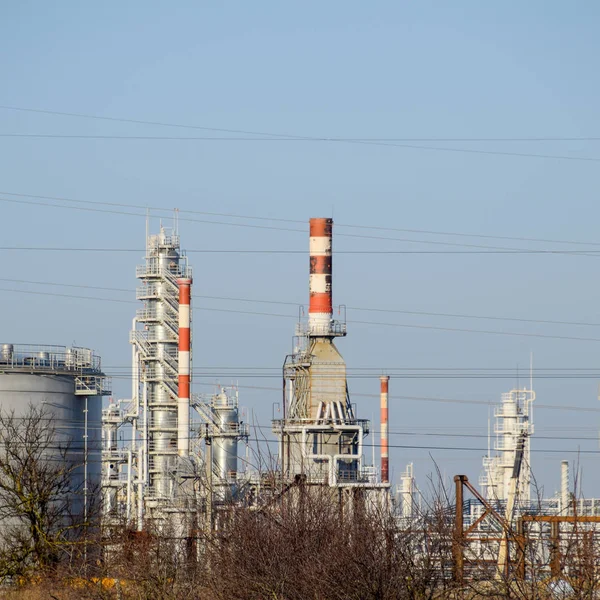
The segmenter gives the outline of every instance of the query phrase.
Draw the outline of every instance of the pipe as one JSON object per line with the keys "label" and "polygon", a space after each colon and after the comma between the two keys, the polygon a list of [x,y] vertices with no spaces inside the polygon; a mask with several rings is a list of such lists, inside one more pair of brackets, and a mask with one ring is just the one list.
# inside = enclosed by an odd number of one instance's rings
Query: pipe
{"label": "pipe", "polygon": [[301,427],[301,437],[302,454],[308,459],[315,460],[322,460],[328,462],[328,486],[339,485],[336,471],[336,467],[339,460],[351,460],[357,463],[357,468],[358,474],[360,473],[363,449],[362,442],[361,427],[356,425],[337,425],[333,424],[334,431],[355,431],[358,435],[358,445],[356,453],[346,454],[314,454],[309,451],[308,438],[308,431],[314,431],[318,429],[329,431],[331,426],[325,425],[322,427]]}
{"label": "pipe", "polygon": [[381,438],[380,442],[381,448],[381,479],[382,483],[389,483],[389,460],[388,437],[388,396],[389,376],[382,375],[380,378],[380,396],[381,418]]}
{"label": "pipe", "polygon": [[126,488],[126,520],[129,525],[131,515],[131,495],[132,473],[132,453],[130,449],[128,452],[128,468]]}
{"label": "pipe", "polygon": [[137,498],[137,531],[143,531],[144,511],[144,484],[142,480],[138,480],[137,491],[138,489]]}
{"label": "pipe", "polygon": [[[135,452],[136,448],[138,419],[140,414],[139,399],[139,361],[136,343],[132,343],[132,403],[136,409],[132,419],[132,450]],[[134,317],[132,323],[132,332],[136,332],[137,328],[137,317]]]}
{"label": "pipe", "polygon": [[566,460],[561,462],[561,510],[563,514],[567,514],[569,510],[569,464]]}
{"label": "pipe", "polygon": [[331,326],[333,309],[332,300],[332,232],[333,220],[329,218],[311,218],[310,223],[310,262],[309,293],[310,297],[309,308],[309,334],[313,336],[328,336],[331,332]]}
{"label": "pipe", "polygon": [[464,492],[463,487],[464,483],[468,481],[467,477],[463,475],[455,475],[454,480],[456,489],[455,504],[455,517],[452,546],[453,564],[453,580],[457,585],[462,586],[464,581],[464,525],[463,508]]}
{"label": "pipe", "polygon": [[177,280],[179,288],[179,336],[178,359],[178,395],[177,410],[178,452],[179,456],[189,456],[190,421],[189,417],[190,401],[190,368],[191,358],[190,311],[191,290],[192,278],[182,278]]}

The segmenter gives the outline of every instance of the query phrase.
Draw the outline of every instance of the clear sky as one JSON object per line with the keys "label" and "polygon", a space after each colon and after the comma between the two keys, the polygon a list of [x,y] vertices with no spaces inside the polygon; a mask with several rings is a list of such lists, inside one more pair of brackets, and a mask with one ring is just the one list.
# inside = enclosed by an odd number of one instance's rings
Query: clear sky
{"label": "clear sky", "polygon": [[[476,480],[486,440],[489,406],[515,385],[523,385],[533,351],[537,391],[533,470],[549,495],[558,488],[560,459],[578,460],[577,450],[598,451],[597,353],[600,346],[598,255],[480,253],[490,247],[544,250],[599,250],[597,189],[600,142],[580,139],[599,136],[599,5],[595,2],[178,2],[20,2],[0,5],[0,106],[296,136],[408,140],[368,143],[275,139],[211,140],[119,139],[113,136],[271,137],[53,115],[0,108],[0,247],[138,248],[140,252],[58,252],[1,250],[1,342],[77,344],[96,348],[114,379],[115,396],[128,396],[129,332],[134,309],[135,265],[142,260],[145,229],[143,210],[21,196],[16,194],[293,220],[289,223],[183,213],[179,232],[187,250],[308,250],[306,223],[310,217],[334,215],[337,251],[436,251],[418,254],[338,254],[334,261],[334,302],[348,304],[349,336],[338,344],[351,372],[350,388],[362,418],[378,415],[378,374],[391,373],[391,473],[397,478],[408,462],[414,462],[419,485],[426,487],[433,457],[447,476],[462,472]],[[195,271],[194,366],[208,374],[195,380],[195,392],[208,392],[213,381],[240,381],[241,403],[268,429],[274,402],[280,401],[280,367],[290,347],[298,304],[307,302],[306,254],[189,253]],[[584,492],[600,496],[596,473],[600,454],[582,454]],[[129,292],[19,283],[7,279],[125,289]],[[469,315],[460,317],[365,311],[356,308]],[[112,136],[108,138],[10,137],[5,134]],[[513,321],[504,318],[584,322],[587,326]],[[288,302],[282,305],[211,299],[204,296]],[[448,233],[544,239],[540,242],[454,235]],[[47,293],[103,297],[120,302],[53,296]],[[153,209],[153,228],[170,216]],[[509,138],[514,141],[468,141],[464,138]],[[275,316],[226,312],[222,309],[286,315]],[[394,228],[401,231],[355,228],[348,225]],[[437,377],[414,376],[433,367]]]}

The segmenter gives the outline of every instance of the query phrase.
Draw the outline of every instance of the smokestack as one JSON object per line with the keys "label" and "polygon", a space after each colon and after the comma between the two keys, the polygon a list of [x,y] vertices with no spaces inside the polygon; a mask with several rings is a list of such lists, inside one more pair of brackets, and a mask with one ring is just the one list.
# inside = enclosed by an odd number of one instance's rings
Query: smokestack
{"label": "smokestack", "polygon": [[311,218],[310,223],[310,268],[309,291],[310,295],[309,314],[309,333],[314,336],[326,336],[330,334],[333,308],[332,303],[332,232],[333,220],[329,218]]}
{"label": "smokestack", "polygon": [[381,479],[382,483],[389,483],[389,466],[388,443],[388,387],[390,376],[380,376],[380,383],[381,381],[380,390],[381,420]]}
{"label": "smokestack", "polygon": [[177,280],[179,291],[179,335],[178,358],[178,400],[177,404],[178,426],[178,455],[187,457],[189,453],[189,439],[190,435],[189,426],[190,391],[190,367],[191,359],[190,310],[191,290],[192,278],[182,278]]}
{"label": "smokestack", "polygon": [[561,510],[563,514],[567,514],[569,510],[569,465],[568,461],[561,461]]}

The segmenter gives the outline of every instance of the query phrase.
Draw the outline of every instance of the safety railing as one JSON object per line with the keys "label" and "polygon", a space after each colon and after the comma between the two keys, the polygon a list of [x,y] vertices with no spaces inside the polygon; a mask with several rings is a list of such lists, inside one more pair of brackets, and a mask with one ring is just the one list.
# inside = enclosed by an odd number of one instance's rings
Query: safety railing
{"label": "safety railing", "polygon": [[0,349],[0,368],[4,369],[9,368],[21,369],[25,368],[36,370],[83,371],[101,373],[101,361],[99,356],[95,355],[91,349],[79,347],[9,344],[1,344]]}

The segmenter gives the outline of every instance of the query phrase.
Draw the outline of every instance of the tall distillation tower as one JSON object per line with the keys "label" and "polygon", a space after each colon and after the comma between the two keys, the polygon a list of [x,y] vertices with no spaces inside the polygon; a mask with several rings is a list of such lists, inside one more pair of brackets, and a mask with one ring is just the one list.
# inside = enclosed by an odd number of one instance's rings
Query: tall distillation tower
{"label": "tall distillation tower", "polygon": [[496,407],[494,411],[495,420],[494,431],[496,438],[494,448],[496,452],[493,456],[486,456],[483,461],[484,473],[480,478],[480,485],[485,491],[486,498],[490,501],[504,502],[508,499],[510,483],[513,473],[519,440],[524,439],[522,464],[517,489],[517,496],[520,502],[525,503],[529,502],[531,498],[531,485],[530,438],[534,431],[532,416],[532,405],[535,399],[535,391],[524,388],[512,390],[502,394],[501,405]]}
{"label": "tall distillation tower", "polygon": [[189,448],[190,348],[190,302],[191,270],[187,263],[187,257],[181,255],[179,237],[176,232],[161,226],[160,234],[147,236],[145,264],[138,267],[135,274],[142,282],[135,295],[145,306],[137,311],[131,335],[133,347],[133,372],[132,405],[136,406],[133,422],[133,440],[139,435],[141,448],[137,453],[138,495],[143,496],[146,502],[172,500],[175,494],[178,456],[186,456]]}
{"label": "tall distillation tower", "polygon": [[346,335],[346,323],[333,320],[332,287],[332,218],[312,218],[310,222],[310,272],[309,287],[310,299],[308,323],[299,323],[296,332],[294,352],[286,357],[283,368],[284,388],[283,419],[273,421],[273,432],[280,437],[279,460],[284,479],[292,479],[297,475],[304,475],[308,482],[327,484],[331,486],[351,486],[370,485],[362,470],[362,445],[364,436],[368,433],[369,421],[356,418],[348,394],[345,362],[334,344],[334,338]]}

